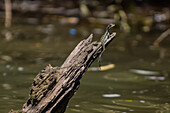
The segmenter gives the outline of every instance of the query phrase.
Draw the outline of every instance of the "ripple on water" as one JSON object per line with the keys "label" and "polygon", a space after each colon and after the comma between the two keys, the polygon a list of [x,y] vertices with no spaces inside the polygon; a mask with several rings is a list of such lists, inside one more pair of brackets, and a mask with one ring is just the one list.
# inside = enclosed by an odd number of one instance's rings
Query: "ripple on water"
{"label": "ripple on water", "polygon": [[136,97],[140,98],[139,99],[151,101],[157,101],[161,99],[158,97],[152,97],[154,96],[150,97],[152,96],[141,95]]}
{"label": "ripple on water", "polygon": [[121,106],[126,107],[130,109],[133,108],[155,108],[153,109],[157,108],[156,109],[159,107],[155,104],[151,103],[144,100],[130,100],[132,101],[126,100],[114,100],[112,101],[113,105],[117,105],[123,107]]}
{"label": "ripple on water", "polygon": [[102,105],[102,106],[110,109],[111,107],[111,109],[122,110],[130,110],[130,108],[122,106],[112,105]]}
{"label": "ripple on water", "polygon": [[70,110],[74,112],[81,112],[81,110],[77,109],[75,109],[71,108]]}
{"label": "ripple on water", "polygon": [[133,81],[138,79],[138,77],[136,76],[131,75],[125,76],[128,74],[124,74],[124,76],[122,73],[120,77],[119,75],[121,74],[117,73],[119,74],[115,74],[113,77],[113,74],[108,74],[104,75],[104,79],[116,81]]}
{"label": "ripple on water", "polygon": [[144,100],[115,100],[111,102],[114,104],[105,105],[101,105],[105,108],[101,108],[97,110],[96,108],[96,110],[101,112],[104,111],[106,113],[108,113],[109,110],[110,112],[113,111],[114,113],[117,112],[125,113],[129,111],[141,111],[141,109],[149,111],[147,110],[151,109],[150,110],[160,113],[158,112],[162,113],[161,112],[169,113],[170,111],[170,104],[166,103],[162,104],[156,104],[148,102]]}
{"label": "ripple on water", "polygon": [[103,108],[93,108],[93,112],[102,113],[120,113],[120,111],[116,110],[109,109]]}

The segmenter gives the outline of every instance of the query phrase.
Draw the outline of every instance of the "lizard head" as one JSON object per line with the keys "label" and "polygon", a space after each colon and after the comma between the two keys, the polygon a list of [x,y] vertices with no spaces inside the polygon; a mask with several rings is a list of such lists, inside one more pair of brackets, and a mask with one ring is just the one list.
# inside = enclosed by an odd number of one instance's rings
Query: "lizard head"
{"label": "lizard head", "polygon": [[107,30],[109,30],[116,25],[114,24],[109,24],[107,28]]}

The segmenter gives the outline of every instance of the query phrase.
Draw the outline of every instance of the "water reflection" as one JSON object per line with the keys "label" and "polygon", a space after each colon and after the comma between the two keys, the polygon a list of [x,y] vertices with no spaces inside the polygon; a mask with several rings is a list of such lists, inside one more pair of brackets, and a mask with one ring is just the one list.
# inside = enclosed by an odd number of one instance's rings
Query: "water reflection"
{"label": "water reflection", "polygon": [[111,98],[116,97],[120,97],[122,95],[118,94],[104,94],[101,96],[109,98],[113,97]]}

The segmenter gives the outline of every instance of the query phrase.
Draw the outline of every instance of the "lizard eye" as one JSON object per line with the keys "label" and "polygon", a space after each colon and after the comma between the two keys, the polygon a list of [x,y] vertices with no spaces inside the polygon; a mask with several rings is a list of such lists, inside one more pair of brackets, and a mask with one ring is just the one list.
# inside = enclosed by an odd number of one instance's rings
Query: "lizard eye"
{"label": "lizard eye", "polygon": [[108,28],[111,28],[111,24],[110,25],[109,23]]}

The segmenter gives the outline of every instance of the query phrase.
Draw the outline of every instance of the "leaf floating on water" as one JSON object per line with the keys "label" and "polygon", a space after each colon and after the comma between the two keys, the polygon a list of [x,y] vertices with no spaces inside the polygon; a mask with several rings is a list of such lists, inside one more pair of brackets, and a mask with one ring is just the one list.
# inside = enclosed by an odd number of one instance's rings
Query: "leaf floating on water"
{"label": "leaf floating on water", "polygon": [[101,96],[109,98],[114,97],[120,97],[122,95],[118,94],[104,94]]}

